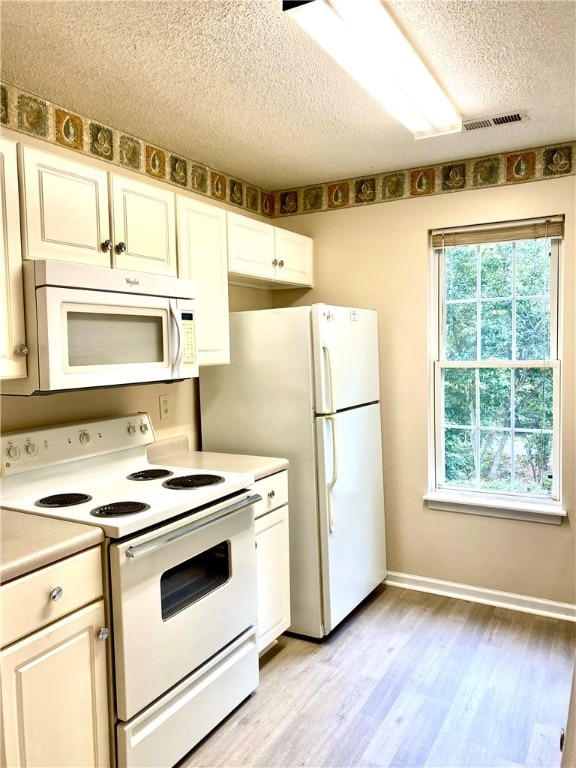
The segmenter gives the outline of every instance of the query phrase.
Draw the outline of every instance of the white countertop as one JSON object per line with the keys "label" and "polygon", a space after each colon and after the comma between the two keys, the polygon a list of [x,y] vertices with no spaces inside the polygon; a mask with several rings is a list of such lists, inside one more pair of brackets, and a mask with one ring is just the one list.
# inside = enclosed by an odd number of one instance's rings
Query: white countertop
{"label": "white countertop", "polygon": [[97,527],[9,510],[1,509],[0,514],[0,582],[5,582],[101,543],[105,539],[102,530]]}
{"label": "white countertop", "polygon": [[148,458],[151,463],[162,464],[212,471],[251,473],[257,480],[288,468],[289,463],[287,459],[279,457],[269,457],[188,450],[186,438],[175,438],[156,442],[148,447]]}

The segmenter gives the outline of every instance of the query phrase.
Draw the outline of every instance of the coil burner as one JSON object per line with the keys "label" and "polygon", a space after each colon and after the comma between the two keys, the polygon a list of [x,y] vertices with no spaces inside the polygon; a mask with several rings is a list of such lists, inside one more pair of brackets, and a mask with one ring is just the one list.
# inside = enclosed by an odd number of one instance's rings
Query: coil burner
{"label": "coil burner", "polygon": [[141,502],[127,501],[121,501],[100,506],[92,510],[91,514],[98,517],[110,517],[128,515],[144,511],[150,509],[149,505]]}
{"label": "coil burner", "polygon": [[218,475],[208,474],[192,474],[168,479],[162,485],[167,488],[180,490],[198,488],[206,486],[215,485],[224,482],[224,478]]}
{"label": "coil burner", "polygon": [[174,474],[170,470],[159,468],[154,468],[138,471],[127,475],[127,480],[140,481],[145,481],[168,477]]}
{"label": "coil burner", "polygon": [[41,498],[35,502],[35,505],[39,507],[52,508],[59,508],[78,505],[89,501],[93,498],[89,495],[81,493],[60,493]]}

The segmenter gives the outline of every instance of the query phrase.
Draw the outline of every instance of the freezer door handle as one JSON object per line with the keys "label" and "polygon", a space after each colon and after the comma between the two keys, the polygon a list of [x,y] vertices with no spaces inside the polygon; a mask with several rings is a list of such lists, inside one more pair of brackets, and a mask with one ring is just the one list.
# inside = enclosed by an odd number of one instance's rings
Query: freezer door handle
{"label": "freezer door handle", "polygon": [[328,497],[329,531],[333,532],[335,528],[335,523],[333,503],[332,490],[338,478],[337,430],[336,419],[332,416],[327,416],[326,420],[331,422],[332,442],[332,477],[330,481],[327,485]]}
{"label": "freezer door handle", "polygon": [[329,406],[326,410],[330,412],[334,411],[335,403],[334,380],[331,361],[330,352],[328,346],[323,342],[322,348],[326,361],[326,366],[328,377],[328,388],[330,397],[330,401]]}

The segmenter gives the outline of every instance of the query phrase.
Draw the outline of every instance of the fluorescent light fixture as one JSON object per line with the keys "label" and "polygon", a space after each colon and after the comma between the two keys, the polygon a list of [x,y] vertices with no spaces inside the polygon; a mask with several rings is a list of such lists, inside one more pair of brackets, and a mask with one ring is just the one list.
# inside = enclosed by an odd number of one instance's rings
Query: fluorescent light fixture
{"label": "fluorescent light fixture", "polygon": [[462,119],[439,85],[427,69],[379,0],[314,0],[297,4],[286,3],[287,12],[299,25],[314,40],[377,101],[395,118],[414,134],[416,139],[462,131]]}

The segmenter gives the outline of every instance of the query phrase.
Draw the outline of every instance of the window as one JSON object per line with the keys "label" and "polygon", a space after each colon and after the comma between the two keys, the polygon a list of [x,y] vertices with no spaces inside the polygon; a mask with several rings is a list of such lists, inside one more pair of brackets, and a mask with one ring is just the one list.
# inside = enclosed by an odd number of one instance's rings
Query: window
{"label": "window", "polygon": [[559,407],[560,369],[557,325],[559,254],[562,220],[556,218],[491,227],[434,232],[432,237],[438,293],[436,353],[434,367],[434,431],[433,492],[426,496],[429,502],[441,499],[452,503],[465,502],[472,506],[504,510],[552,511],[558,516],[559,496]]}

